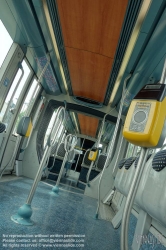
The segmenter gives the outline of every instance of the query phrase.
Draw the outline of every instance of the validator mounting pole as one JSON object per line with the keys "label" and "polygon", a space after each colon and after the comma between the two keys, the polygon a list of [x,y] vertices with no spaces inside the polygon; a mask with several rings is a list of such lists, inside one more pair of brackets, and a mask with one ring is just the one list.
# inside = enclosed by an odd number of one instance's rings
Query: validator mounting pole
{"label": "validator mounting pole", "polygon": [[129,223],[129,219],[133,205],[136,194],[140,181],[144,167],[144,165],[145,165],[148,153],[149,150],[146,148],[142,148],[141,151],[137,167],[131,185],[126,201],[123,213],[121,228],[121,250],[127,250],[128,248],[128,235]]}

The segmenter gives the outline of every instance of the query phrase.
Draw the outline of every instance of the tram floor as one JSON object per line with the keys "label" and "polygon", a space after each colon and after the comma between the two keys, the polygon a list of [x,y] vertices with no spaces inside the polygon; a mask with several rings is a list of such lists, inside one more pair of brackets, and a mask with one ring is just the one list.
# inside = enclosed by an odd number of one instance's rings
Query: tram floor
{"label": "tram floor", "polygon": [[[71,190],[61,189],[58,196],[50,195],[51,187],[49,183],[40,182],[37,188],[32,204],[33,211],[32,218],[34,225],[32,226],[25,226],[14,223],[11,219],[11,215],[15,214],[20,206],[24,204],[32,184],[32,180],[27,178],[22,178],[14,180],[0,182],[0,197],[1,202],[0,219],[0,249],[28,249],[56,249],[60,250],[65,249],[100,250],[120,250],[120,228],[116,230],[112,227],[111,223],[107,221],[99,219],[99,220],[94,219],[97,201],[81,194],[72,192]],[[130,219],[129,234],[129,245],[131,246],[136,223],[136,218],[132,215]],[[166,249],[164,246],[157,244],[148,244],[144,243],[141,248],[141,250],[150,249],[160,250]]]}

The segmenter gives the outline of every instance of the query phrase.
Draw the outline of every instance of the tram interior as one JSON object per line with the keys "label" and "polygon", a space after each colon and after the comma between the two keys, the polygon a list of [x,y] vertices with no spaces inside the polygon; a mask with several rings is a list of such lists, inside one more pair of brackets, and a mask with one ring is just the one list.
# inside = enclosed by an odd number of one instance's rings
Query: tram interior
{"label": "tram interior", "polygon": [[[0,155],[0,197],[1,202],[0,229],[0,249],[45,249],[126,250],[166,249],[166,148],[165,98],[166,72],[166,0],[160,0],[5,0],[1,0],[0,15]],[[130,139],[125,138],[126,117],[131,116],[131,104],[135,100],[142,101],[147,111],[143,113],[143,107],[139,108],[139,117],[140,126],[129,128],[127,133],[135,133]],[[159,138],[156,145],[148,144],[136,134],[141,134],[143,114],[147,121],[151,115],[149,126],[153,134]],[[140,167],[140,174],[138,185],[133,186]],[[129,216],[125,215],[127,204],[131,204]],[[153,117],[150,109],[154,104],[157,110]],[[141,160],[142,150],[146,150],[145,157]],[[129,198],[135,192],[133,203]],[[136,107],[132,114],[136,116]],[[164,125],[160,126],[161,120]]]}

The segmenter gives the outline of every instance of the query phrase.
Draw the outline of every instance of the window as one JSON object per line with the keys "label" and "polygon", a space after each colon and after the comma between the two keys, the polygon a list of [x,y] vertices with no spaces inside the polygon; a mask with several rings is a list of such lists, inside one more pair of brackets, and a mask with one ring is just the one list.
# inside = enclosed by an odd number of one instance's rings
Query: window
{"label": "window", "polygon": [[27,116],[29,116],[32,109],[37,96],[37,94],[40,88],[40,86],[37,81],[38,80],[34,79],[28,91],[28,93],[24,101],[20,112],[19,112],[13,133],[16,135],[18,134],[16,132],[18,124],[22,117]]}
{"label": "window", "polygon": [[[53,124],[54,120],[55,122],[56,113],[57,115],[56,110],[53,114],[48,126],[45,136],[44,141],[44,148],[46,146],[47,140],[52,128]],[[62,124],[57,135],[57,139],[56,137],[57,141],[60,136],[62,132],[64,126]]]}
{"label": "window", "polygon": [[30,73],[30,70],[27,64],[24,59],[24,62],[23,60],[22,64],[24,70],[24,74],[21,81],[20,82],[18,86],[18,83],[22,73],[21,69],[19,69],[11,86],[9,91],[2,108],[1,113],[1,118],[3,118],[3,122],[7,125],[9,124],[13,114],[15,112],[15,108],[18,100],[28,77]]}
{"label": "window", "polygon": [[10,36],[8,32],[3,24],[1,20],[0,21],[0,39],[1,37],[0,42],[0,69],[6,56],[13,42],[13,41]]}
{"label": "window", "polygon": [[20,114],[22,114],[22,116],[28,116],[30,114],[30,110],[31,110],[35,100],[36,95],[40,87],[38,84],[36,79],[34,79],[30,88],[27,95],[22,107]]}

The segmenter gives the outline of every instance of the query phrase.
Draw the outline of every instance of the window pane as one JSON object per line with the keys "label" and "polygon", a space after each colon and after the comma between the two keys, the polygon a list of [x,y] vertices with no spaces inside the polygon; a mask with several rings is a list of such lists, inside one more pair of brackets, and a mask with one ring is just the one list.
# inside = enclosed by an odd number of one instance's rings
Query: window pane
{"label": "window pane", "polygon": [[49,123],[45,136],[44,141],[44,148],[46,146],[47,140],[52,128],[53,124],[54,121],[56,116],[56,112],[54,112]]}
{"label": "window pane", "polygon": [[34,102],[34,98],[37,87],[37,83],[36,79],[35,79],[32,84],[30,88],[28,93],[24,102],[20,113],[24,115],[21,116],[27,116],[29,112],[27,111],[30,110],[32,105]]}
{"label": "window pane", "polygon": [[36,98],[36,95],[40,87],[36,79],[34,79],[31,86],[25,99],[20,112],[18,116],[17,120],[13,133],[16,134],[17,128],[19,122],[23,116],[29,116],[31,111]]}
{"label": "window pane", "polygon": [[10,36],[8,32],[3,24],[1,20],[0,21],[0,67],[1,67],[4,60],[13,42],[13,41]]}
{"label": "window pane", "polygon": [[[52,128],[53,124],[53,123],[55,120],[55,118],[57,114],[57,109],[53,114],[48,126],[45,136],[44,141],[44,148],[46,146],[47,140]],[[60,136],[62,132],[64,125],[62,124],[59,129],[58,133],[56,137],[56,139],[57,141]],[[59,124],[60,120],[59,121],[59,123],[57,120],[58,125]]]}
{"label": "window pane", "polygon": [[5,125],[8,125],[12,117],[13,112],[16,106],[18,100],[20,96],[22,90],[30,73],[30,70],[26,62],[24,61],[23,60],[22,65],[24,70],[24,74],[22,79],[18,86],[17,84],[18,82],[22,73],[20,69],[19,69],[13,82],[11,86],[8,94],[6,98],[1,112],[1,116],[3,117],[3,122],[7,124]]}

